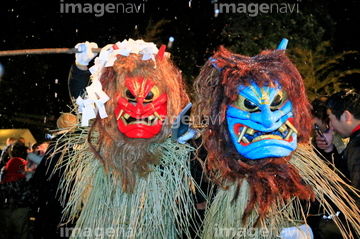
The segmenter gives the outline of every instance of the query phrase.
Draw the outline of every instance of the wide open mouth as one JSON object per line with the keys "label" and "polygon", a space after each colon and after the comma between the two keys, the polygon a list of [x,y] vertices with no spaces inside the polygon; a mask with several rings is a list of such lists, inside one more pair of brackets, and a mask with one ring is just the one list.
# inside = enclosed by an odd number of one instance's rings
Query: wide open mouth
{"label": "wide open mouth", "polygon": [[158,120],[164,121],[164,119],[156,112],[155,112],[151,115],[147,117],[141,118],[135,118],[126,113],[125,114],[123,110],[121,110],[117,117],[117,120],[121,120],[125,126],[130,125],[141,124],[149,126],[153,126],[157,124]]}
{"label": "wide open mouth", "polygon": [[244,146],[246,146],[252,143],[262,140],[274,139],[278,140],[282,140],[290,142],[294,141],[293,140],[292,135],[293,133],[297,134],[298,132],[296,129],[288,119],[284,124],[283,124],[276,130],[271,132],[267,132],[259,131],[253,129],[242,124],[235,124],[234,127],[234,132],[236,133],[237,137],[237,142]]}

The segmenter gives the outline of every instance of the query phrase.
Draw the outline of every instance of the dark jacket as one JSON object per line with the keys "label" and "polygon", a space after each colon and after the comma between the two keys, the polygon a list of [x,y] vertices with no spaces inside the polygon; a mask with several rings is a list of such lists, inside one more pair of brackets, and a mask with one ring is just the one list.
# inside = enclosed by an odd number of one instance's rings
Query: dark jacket
{"label": "dark jacket", "polygon": [[32,205],[36,202],[37,194],[34,190],[26,180],[25,178],[11,182],[7,183],[0,183],[0,208],[17,207],[28,207]]}
{"label": "dark jacket", "polygon": [[[54,137],[47,150],[41,162],[38,166],[33,176],[30,181],[33,186],[38,188],[38,200],[39,206],[48,206],[52,204],[60,205],[59,201],[58,188],[59,183],[61,179],[62,175],[63,168],[59,166],[59,169],[55,170],[56,166],[63,151],[68,150],[73,150],[67,148],[62,150],[58,150],[58,148],[63,148],[63,144],[56,141],[62,136],[61,134]],[[56,149],[58,151],[55,153],[54,153]]]}
{"label": "dark jacket", "polygon": [[34,228],[34,238],[66,238],[61,235],[59,226],[63,223],[61,219],[62,217],[62,212],[64,208],[60,201],[61,199],[62,193],[58,188],[59,184],[62,179],[63,167],[56,168],[63,153],[66,155],[71,154],[72,148],[64,147],[63,143],[57,141],[63,135],[59,134],[53,138],[41,162],[37,168],[33,176],[30,180],[33,185],[38,188],[38,199],[36,205],[35,221]]}
{"label": "dark jacket", "polygon": [[85,92],[85,88],[88,86],[91,73],[87,70],[81,70],[77,68],[75,64],[74,63],[71,67],[68,80],[69,92],[70,96],[76,99]]}
{"label": "dark jacket", "polygon": [[[342,155],[341,162],[344,175],[351,181],[351,185],[357,189],[360,190],[360,130],[359,130],[355,132],[350,136],[350,140],[347,146],[341,155]],[[360,206],[360,200],[358,197],[357,200],[357,205]]]}
{"label": "dark jacket", "polygon": [[6,165],[6,163],[11,159],[9,158],[17,157],[25,159],[27,158],[27,148],[24,143],[19,140],[18,140],[7,146],[6,147],[3,151],[1,158],[0,167],[1,168]]}

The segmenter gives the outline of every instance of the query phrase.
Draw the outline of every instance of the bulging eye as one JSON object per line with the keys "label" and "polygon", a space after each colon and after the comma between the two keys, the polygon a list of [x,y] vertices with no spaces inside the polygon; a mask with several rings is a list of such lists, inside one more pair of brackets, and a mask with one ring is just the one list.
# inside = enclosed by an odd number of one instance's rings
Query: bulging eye
{"label": "bulging eye", "polygon": [[240,109],[245,111],[252,112],[259,111],[259,108],[257,104],[248,99],[241,95],[239,95],[238,99],[233,103],[233,107],[234,106]]}
{"label": "bulging eye", "polygon": [[271,104],[272,107],[275,107],[280,105],[282,101],[282,97],[279,95],[277,95],[274,99]]}
{"label": "bulging eye", "polygon": [[254,110],[258,108],[258,106],[253,102],[247,99],[245,99],[244,104],[245,107],[250,110]]}
{"label": "bulging eye", "polygon": [[152,88],[145,97],[144,100],[144,102],[151,102],[160,96],[160,91],[158,87],[157,86],[153,86]]}
{"label": "bulging eye", "polygon": [[125,94],[127,99],[130,101],[136,101],[136,97],[132,94],[130,90],[126,90]]}
{"label": "bulging eye", "polygon": [[280,91],[279,91],[277,95],[274,98],[270,106],[271,110],[276,110],[280,108],[287,99],[287,97],[286,92]]}
{"label": "bulging eye", "polygon": [[[144,98],[144,102],[146,103],[151,102],[156,99],[156,98],[160,96],[160,91],[158,87],[154,86],[152,88],[147,94]],[[132,93],[128,88],[125,92],[125,95],[128,101],[135,102],[137,101],[137,96]],[[140,92],[139,95],[142,95]]]}
{"label": "bulging eye", "polygon": [[150,100],[154,98],[154,93],[151,91],[150,91],[145,98],[145,100]]}

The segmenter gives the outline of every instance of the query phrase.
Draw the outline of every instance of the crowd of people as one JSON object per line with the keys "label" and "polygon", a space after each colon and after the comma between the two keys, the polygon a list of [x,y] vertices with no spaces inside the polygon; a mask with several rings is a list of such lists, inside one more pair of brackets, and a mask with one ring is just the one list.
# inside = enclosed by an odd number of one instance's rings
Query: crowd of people
{"label": "crowd of people", "polygon": [[57,194],[57,189],[61,174],[56,168],[56,155],[59,153],[55,151],[56,140],[64,133],[72,130],[77,121],[76,116],[70,113],[62,113],[57,122],[57,129],[54,133],[52,139],[39,143],[34,144],[31,148],[25,147],[25,140],[22,138],[17,139],[8,137],[6,146],[2,151],[1,155],[0,196],[0,238],[16,239],[43,238],[58,238],[57,228],[61,218],[61,213],[63,208],[58,199]]}
{"label": "crowd of people", "polygon": [[[317,110],[323,111],[321,119],[323,128],[316,132],[315,143],[316,147],[324,158],[334,165],[336,170],[335,171],[339,173],[350,182],[353,187],[360,190],[360,142],[359,138],[360,132],[360,94],[356,93],[353,89],[350,90],[344,90],[337,92],[330,96],[323,102],[323,106],[318,107],[313,104],[314,119],[315,125],[320,123],[316,123],[319,118],[316,114]],[[360,201],[357,197],[357,205],[360,205]]]}
{"label": "crowd of people", "polygon": [[[62,168],[57,165],[59,156],[57,140],[64,134],[74,130],[77,124],[77,117],[69,113],[64,113],[59,118],[57,122],[58,129],[51,141],[47,141],[36,144],[30,148],[26,147],[23,139],[8,138],[6,142],[7,146],[1,151],[0,210],[0,238],[26,239],[31,238],[60,238],[58,228],[61,222],[64,206],[59,202],[58,186],[61,179]],[[330,96],[320,97],[312,102],[313,132],[312,142],[319,157],[323,158],[333,169],[335,174],[339,174],[355,188],[360,190],[360,95],[353,90],[343,90]],[[310,224],[314,234],[314,238],[341,238],[341,233],[332,222],[332,217],[341,215],[329,215],[321,214],[320,219]],[[73,74],[79,74],[85,79],[90,78],[86,67],[88,60],[85,64],[73,69]],[[357,194],[350,193],[356,202],[360,208],[360,200]],[[81,91],[77,90],[71,94],[75,99]],[[86,85],[80,85],[77,89],[83,89]],[[35,217],[35,222],[29,219]],[[80,84],[85,84],[81,79]],[[200,209],[205,210],[205,206]]]}
{"label": "crowd of people", "polygon": [[[355,188],[360,190],[360,142],[359,138],[360,132],[360,95],[353,90],[344,90],[337,92],[330,96],[323,96],[319,97],[312,102],[312,109],[314,128],[314,134],[313,143],[320,157],[327,161],[334,170],[334,173],[338,174],[351,184]],[[338,229],[330,218],[326,217],[318,221],[317,230],[314,232],[317,238],[342,238]],[[360,207],[360,200],[358,196],[350,192],[356,202],[357,206]]]}

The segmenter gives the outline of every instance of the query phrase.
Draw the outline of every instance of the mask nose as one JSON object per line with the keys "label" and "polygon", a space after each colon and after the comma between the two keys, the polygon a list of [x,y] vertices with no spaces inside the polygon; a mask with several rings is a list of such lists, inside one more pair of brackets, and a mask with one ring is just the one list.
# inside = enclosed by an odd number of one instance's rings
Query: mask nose
{"label": "mask nose", "polygon": [[262,117],[261,116],[262,122],[259,123],[263,124],[266,128],[268,128],[272,127],[275,123],[277,119],[275,116],[275,114],[270,110],[270,106],[266,104],[265,105],[261,105],[261,108],[260,106]]}
{"label": "mask nose", "polygon": [[144,103],[143,105],[144,99],[144,97],[138,97],[137,100],[135,107],[135,110],[136,114],[140,114],[139,115],[143,113],[144,107]]}

